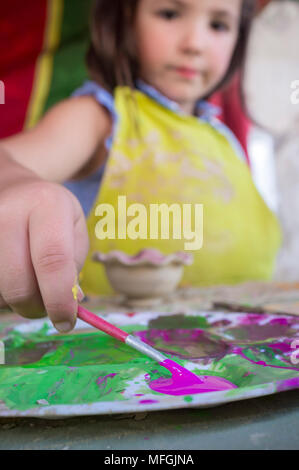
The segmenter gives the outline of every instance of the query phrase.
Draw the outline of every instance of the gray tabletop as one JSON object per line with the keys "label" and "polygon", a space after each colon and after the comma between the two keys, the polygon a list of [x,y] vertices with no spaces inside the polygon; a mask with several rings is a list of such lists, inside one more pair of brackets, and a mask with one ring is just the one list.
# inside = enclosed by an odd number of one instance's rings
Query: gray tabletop
{"label": "gray tabletop", "polygon": [[228,404],[208,409],[195,409],[155,412],[146,414],[105,416],[73,418],[61,420],[20,419],[16,420],[0,419],[0,449],[14,449],[87,450],[107,450],[107,456],[110,451],[123,449],[172,450],[181,449],[185,450],[204,449],[242,449],[246,450],[263,449],[299,449],[299,390],[294,390],[273,395]]}

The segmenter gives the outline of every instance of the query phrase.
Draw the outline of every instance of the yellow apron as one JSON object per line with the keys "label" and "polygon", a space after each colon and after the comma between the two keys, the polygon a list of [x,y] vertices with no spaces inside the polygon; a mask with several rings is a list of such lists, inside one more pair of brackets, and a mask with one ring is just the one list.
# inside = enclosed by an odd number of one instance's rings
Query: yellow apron
{"label": "yellow apron", "polygon": [[[177,113],[160,104],[142,92],[119,86],[115,92],[115,107],[118,117],[118,124],[98,195],[87,221],[90,240],[90,250],[81,274],[81,285],[86,294],[107,294],[112,292],[103,266],[91,259],[95,251],[107,252],[117,249],[132,255],[145,248],[157,248],[166,254],[186,249],[186,243],[190,243],[184,230],[191,227],[197,233],[191,250],[189,244],[188,252],[194,255],[194,264],[185,268],[183,280],[184,285],[201,286],[223,283],[230,284],[251,280],[266,280],[271,278],[281,237],[278,221],[266,205],[253,183],[247,164],[240,160],[228,140],[208,123],[195,117]],[[151,207],[165,203],[169,209],[173,203],[175,216],[169,216],[169,238],[164,240],[161,235],[161,224],[157,229],[157,219],[152,218]],[[200,203],[203,207],[203,225],[198,226]],[[159,239],[154,239],[159,228]],[[201,238],[204,243],[200,249]]]}

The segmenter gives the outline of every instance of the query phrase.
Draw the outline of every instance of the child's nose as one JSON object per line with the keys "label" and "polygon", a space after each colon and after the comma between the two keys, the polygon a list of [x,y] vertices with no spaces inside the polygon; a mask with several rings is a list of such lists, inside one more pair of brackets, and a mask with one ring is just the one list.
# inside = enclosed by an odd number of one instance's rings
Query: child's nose
{"label": "child's nose", "polygon": [[185,53],[186,52],[196,54],[202,54],[206,50],[208,43],[208,31],[206,27],[201,23],[197,22],[188,26],[184,31],[182,38],[181,45]]}

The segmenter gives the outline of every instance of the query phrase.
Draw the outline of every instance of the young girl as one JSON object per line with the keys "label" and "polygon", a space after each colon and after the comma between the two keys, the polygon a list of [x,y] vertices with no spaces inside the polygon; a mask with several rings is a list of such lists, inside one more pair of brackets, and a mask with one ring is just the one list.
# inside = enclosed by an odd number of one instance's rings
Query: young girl
{"label": "young girl", "polygon": [[[1,141],[0,210],[1,223],[0,242],[0,303],[9,305],[21,315],[32,318],[46,311],[59,331],[69,331],[74,326],[77,303],[72,294],[73,281],[82,268],[82,286],[86,293],[104,293],[110,291],[103,268],[92,260],[93,252],[120,249],[132,254],[146,247],[158,248],[166,253],[183,249],[188,238],[186,220],[178,220],[176,228],[184,228],[185,239],[176,236],[154,239],[149,224],[141,235],[142,220],[135,221],[134,236],[128,237],[124,231],[127,207],[135,203],[141,204],[149,215],[151,204],[165,204],[169,208],[190,209],[189,214],[198,231],[203,229],[203,246],[193,250],[194,264],[186,269],[185,280],[192,285],[238,282],[270,278],[280,240],[280,234],[277,221],[256,190],[236,138],[215,116],[217,110],[205,100],[228,81],[243,61],[250,24],[254,10],[254,0],[113,0],[96,0],[92,20],[91,43],[87,58],[91,79],[75,92],[73,97],[55,106],[34,129]],[[111,206],[115,215],[112,226],[107,220],[106,231],[98,229],[99,217]],[[202,203],[204,212],[203,228],[197,226],[192,208]],[[136,205],[127,214],[133,217]]]}

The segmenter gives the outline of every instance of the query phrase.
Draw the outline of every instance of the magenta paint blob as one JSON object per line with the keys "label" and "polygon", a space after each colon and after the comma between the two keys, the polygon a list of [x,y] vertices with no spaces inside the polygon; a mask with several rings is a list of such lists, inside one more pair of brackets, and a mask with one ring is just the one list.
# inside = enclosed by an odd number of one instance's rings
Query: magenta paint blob
{"label": "magenta paint blob", "polygon": [[277,386],[277,390],[278,392],[283,391],[294,389],[299,387],[299,377],[295,377],[293,378],[286,379],[284,380],[278,381]]}
{"label": "magenta paint blob", "polygon": [[148,399],[149,400],[144,399],[146,400],[140,400],[139,403],[142,404],[153,404],[158,403],[160,402],[156,400],[152,400]]}
{"label": "magenta paint blob", "polygon": [[233,388],[237,388],[237,386],[227,380],[217,376],[198,376],[171,360],[167,359],[159,364],[171,372],[172,376],[167,378],[163,377],[149,382],[149,387],[153,390],[160,393],[179,396],[180,395],[187,395],[211,392],[228,390]]}
{"label": "magenta paint blob", "polygon": [[275,350],[279,350],[282,353],[288,355],[286,354],[291,354],[293,351],[291,344],[284,342],[279,342],[275,343],[269,344],[267,346]]}

